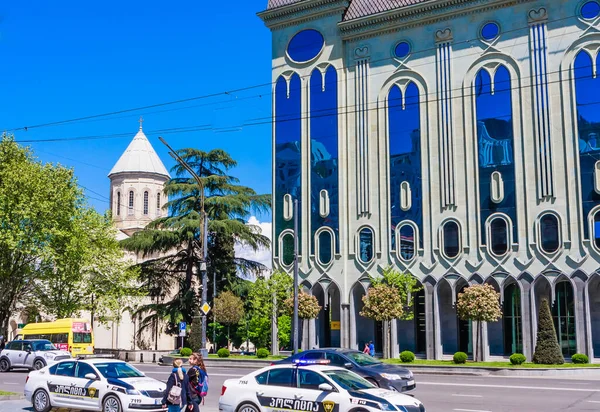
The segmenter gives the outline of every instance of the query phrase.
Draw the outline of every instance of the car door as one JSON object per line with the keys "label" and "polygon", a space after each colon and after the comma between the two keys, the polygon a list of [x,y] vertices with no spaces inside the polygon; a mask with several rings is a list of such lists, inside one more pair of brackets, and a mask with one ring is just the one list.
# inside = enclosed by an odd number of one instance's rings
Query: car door
{"label": "car door", "polygon": [[[299,368],[297,372],[296,379],[295,401],[294,408],[296,410],[311,412],[317,412],[321,411],[328,412],[341,412],[340,405],[342,401],[342,395],[336,390],[334,385],[323,375],[315,371],[309,369]],[[334,389],[331,391],[324,391],[318,388],[322,384],[329,384]]]}
{"label": "car door", "polygon": [[57,364],[51,368],[51,374],[48,379],[47,383],[52,405],[57,406],[72,407],[77,406],[74,400],[75,391],[72,388],[72,384],[75,377],[76,361],[65,361]]}
{"label": "car door", "polygon": [[293,381],[295,368],[291,367],[275,368],[269,370],[256,379],[259,384],[256,394],[259,403],[263,411],[279,411],[283,409],[292,409],[294,397],[294,389],[292,385]]}
{"label": "car door", "polygon": [[23,363],[23,351],[22,353],[23,341],[13,341],[6,345],[6,354],[10,361],[11,367],[22,367]]}
{"label": "car door", "polygon": [[35,354],[33,350],[33,347],[32,342],[28,341],[23,341],[23,345],[22,352],[23,355],[22,364],[24,367],[33,368],[34,358],[35,360]]}
{"label": "car door", "polygon": [[[75,376],[72,382],[75,387],[80,388],[81,397],[79,397],[75,400],[80,408],[100,409],[100,400],[104,394],[102,391],[106,391],[106,384],[102,387],[100,379],[100,374],[91,366],[87,363],[80,361],[76,364]],[[96,375],[96,379],[90,379],[85,377],[90,374]]]}

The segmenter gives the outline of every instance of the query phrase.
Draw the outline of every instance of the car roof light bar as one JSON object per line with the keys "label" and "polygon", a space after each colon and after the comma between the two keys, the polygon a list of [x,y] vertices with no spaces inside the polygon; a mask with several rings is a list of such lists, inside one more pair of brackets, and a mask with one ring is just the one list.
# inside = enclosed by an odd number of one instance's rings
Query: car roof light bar
{"label": "car roof light bar", "polygon": [[293,361],[294,364],[298,366],[315,365],[325,365],[330,364],[330,360],[324,360],[326,359],[318,360],[298,360],[298,359]]}

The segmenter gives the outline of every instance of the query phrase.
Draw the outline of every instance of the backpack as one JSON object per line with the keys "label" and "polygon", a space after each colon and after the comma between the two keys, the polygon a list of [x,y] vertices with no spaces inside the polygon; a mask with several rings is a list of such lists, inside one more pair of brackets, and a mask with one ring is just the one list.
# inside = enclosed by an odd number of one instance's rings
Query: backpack
{"label": "backpack", "polygon": [[[192,367],[196,373],[195,385],[192,388],[197,395],[202,398],[206,397],[208,390],[208,375],[203,370],[196,366]],[[203,376],[203,380],[200,382],[198,378]]]}
{"label": "backpack", "polygon": [[175,382],[175,383],[170,390],[167,397],[167,401],[172,404],[175,405],[180,405],[181,403],[181,395],[182,391],[181,384],[178,380],[178,379],[175,373],[174,372]]}

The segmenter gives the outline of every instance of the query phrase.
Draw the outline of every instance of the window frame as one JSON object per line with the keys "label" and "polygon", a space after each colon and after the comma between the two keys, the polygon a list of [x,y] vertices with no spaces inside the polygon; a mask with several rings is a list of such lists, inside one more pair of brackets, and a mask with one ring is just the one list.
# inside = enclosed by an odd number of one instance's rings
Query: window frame
{"label": "window frame", "polygon": [[[287,387],[291,388],[295,387],[293,385],[295,376],[294,369],[289,367],[285,367],[281,368],[274,368],[269,370],[268,373],[267,380],[266,384],[263,385],[267,386],[282,387]],[[279,371],[280,370],[285,370],[290,372],[290,380],[288,384],[288,385],[275,384],[271,384],[270,382],[271,378],[271,373],[275,371]]]}
{"label": "window frame", "polygon": [[134,215],[135,199],[135,191],[132,189],[128,191],[128,204],[127,202],[128,210],[128,216],[130,216]]}
{"label": "window frame", "polygon": [[[357,260],[363,265],[369,265],[373,263],[376,259],[376,241],[375,232],[374,228],[369,225],[364,225],[359,227],[356,233],[356,250],[355,255]],[[369,230],[371,233],[371,255],[372,253],[371,259],[367,261],[363,261],[361,257],[361,233],[365,230]]]}
{"label": "window frame", "polygon": [[99,374],[92,365],[89,364],[84,362],[77,362],[75,369],[74,377],[80,379],[88,379],[85,376],[88,372],[82,376],[79,376],[79,372],[80,368],[81,365],[85,365],[86,367],[90,368],[92,372],[90,373],[94,373],[97,377]]}
{"label": "window frame", "polygon": [[116,194],[116,215],[119,216],[120,216],[121,212],[121,192],[119,189]]}
{"label": "window frame", "polygon": [[287,229],[285,230],[284,230],[280,233],[278,243],[279,241],[279,254],[278,259],[281,266],[288,269],[292,267],[294,263],[293,259],[292,262],[288,264],[284,262],[284,239],[287,235],[292,237],[292,244],[293,246],[294,233],[292,229]]}
{"label": "window frame", "polygon": [[[295,375],[295,388],[305,390],[320,391],[318,386],[324,383],[331,385],[334,390],[331,392],[337,392],[337,390],[330,380],[321,374],[314,370],[307,369],[303,368],[297,368]],[[314,374],[319,377],[322,381],[316,388],[302,387],[300,380],[300,375],[304,373],[305,374]]]}
{"label": "window frame", "polygon": [[[562,220],[560,216],[555,211],[547,210],[540,213],[537,220],[536,224],[537,228],[537,247],[540,252],[547,256],[554,256],[559,253],[563,247],[562,232]],[[556,250],[550,252],[544,249],[542,241],[542,219],[547,216],[551,216],[555,218],[557,222],[557,237],[558,242]]]}
{"label": "window frame", "polygon": [[[395,240],[395,251],[398,259],[404,262],[412,262],[416,259],[419,249],[418,245],[420,240],[419,233],[417,225],[413,221],[409,220],[404,220],[399,223],[396,227],[394,235],[396,239]],[[404,226],[408,226],[412,227],[413,231],[413,256],[409,259],[405,259],[401,254],[401,236],[400,231]]]}
{"label": "window frame", "polygon": [[[511,252],[514,241],[513,236],[513,230],[512,221],[509,216],[508,216],[503,213],[492,213],[487,219],[485,223],[486,227],[486,247],[489,253],[493,256],[497,258],[504,258]],[[497,219],[504,220],[507,228],[507,249],[505,253],[501,255],[494,253],[492,246],[492,222]]]}
{"label": "window frame", "polygon": [[[458,220],[451,218],[443,221],[440,226],[440,242],[439,249],[443,257],[448,260],[453,261],[459,259],[464,252],[463,248],[462,233],[462,226]],[[458,252],[455,256],[451,257],[446,254],[445,245],[446,247],[445,231],[444,229],[448,223],[454,223],[457,227]]]}
{"label": "window frame", "polygon": [[[322,266],[327,267],[333,263],[335,259],[335,233],[331,228],[327,227],[323,227],[315,232],[315,258],[317,263]],[[321,243],[320,237],[323,232],[329,233],[330,237],[331,249],[330,247],[331,252],[331,256],[329,262],[325,262],[321,261],[320,253]]]}
{"label": "window frame", "polygon": [[149,191],[147,190],[145,190],[143,194],[143,215],[147,216],[148,214],[149,216]]}

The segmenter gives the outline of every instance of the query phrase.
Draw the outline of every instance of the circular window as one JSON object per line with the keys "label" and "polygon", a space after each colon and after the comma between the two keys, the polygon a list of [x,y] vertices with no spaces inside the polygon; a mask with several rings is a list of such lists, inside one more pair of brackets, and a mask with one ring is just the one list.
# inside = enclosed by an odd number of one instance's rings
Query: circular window
{"label": "circular window", "polygon": [[397,44],[394,50],[394,53],[396,57],[401,59],[406,57],[410,54],[411,48],[409,43],[405,41],[404,41]]}
{"label": "circular window", "polygon": [[281,260],[284,265],[289,266],[294,263],[294,236],[290,233],[286,233],[282,238],[282,245]]}
{"label": "circular window", "polygon": [[415,232],[413,226],[406,224],[401,227],[399,231],[400,241],[400,257],[405,260],[409,260],[413,259],[414,255],[415,243]]}
{"label": "circular window", "polygon": [[321,264],[326,265],[330,263],[333,257],[332,250],[332,236],[330,232],[324,229],[318,236],[318,259]]}
{"label": "circular window", "polygon": [[460,252],[460,243],[459,228],[457,223],[453,221],[448,221],[443,227],[443,238],[444,243],[443,248],[444,254],[449,258],[453,258],[457,257]]}
{"label": "circular window", "polygon": [[599,16],[600,14],[600,4],[596,1],[587,1],[581,8],[581,14],[584,19],[593,19]]}
{"label": "circular window", "polygon": [[367,228],[363,228],[359,233],[359,259],[364,263],[370,262],[373,258],[373,238],[374,238],[372,229]]}
{"label": "circular window", "polygon": [[541,247],[544,252],[549,253],[553,253],[557,251],[559,247],[560,243],[559,234],[559,223],[557,217],[551,214],[545,214],[540,220],[540,227]]}
{"label": "circular window", "polygon": [[501,256],[507,253],[509,248],[508,233],[508,226],[506,220],[500,218],[496,218],[491,221],[490,226],[490,244],[492,253],[497,256]]}
{"label": "circular window", "polygon": [[316,30],[309,29],[298,32],[289,42],[287,50],[288,55],[293,61],[301,63],[309,61],[318,56],[324,45],[324,37]]}
{"label": "circular window", "polygon": [[489,22],[484,25],[481,29],[481,33],[480,34],[483,39],[487,41],[489,41],[493,40],[498,36],[500,32],[500,28],[498,24],[494,22]]}

